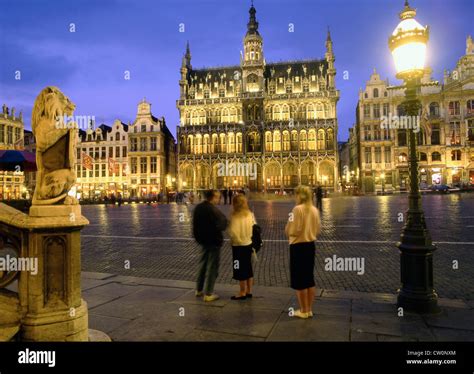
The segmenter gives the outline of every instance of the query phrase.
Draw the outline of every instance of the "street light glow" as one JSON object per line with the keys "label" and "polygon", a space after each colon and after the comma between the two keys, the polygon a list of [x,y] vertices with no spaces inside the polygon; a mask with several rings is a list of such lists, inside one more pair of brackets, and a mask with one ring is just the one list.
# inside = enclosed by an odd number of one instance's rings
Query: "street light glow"
{"label": "street light glow", "polygon": [[413,18],[416,16],[416,10],[410,7],[407,1],[403,10],[399,16],[401,21],[392,33],[389,39],[389,45],[394,61],[397,74],[397,78],[404,79],[408,79],[420,77],[423,73],[425,68],[427,44],[429,37],[429,28],[423,26]]}
{"label": "street light glow", "polygon": [[409,71],[420,70],[424,69],[425,64],[426,48],[426,44],[419,42],[410,42],[407,44],[401,45],[393,50],[392,53],[395,63],[397,73],[403,73]]}

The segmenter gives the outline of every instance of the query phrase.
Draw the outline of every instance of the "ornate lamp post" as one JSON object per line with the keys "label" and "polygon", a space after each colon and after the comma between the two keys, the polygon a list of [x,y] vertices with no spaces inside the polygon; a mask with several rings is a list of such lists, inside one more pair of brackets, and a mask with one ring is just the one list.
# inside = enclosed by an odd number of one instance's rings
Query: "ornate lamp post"
{"label": "ornate lamp post", "polygon": [[[436,248],[432,243],[430,234],[427,228],[421,204],[421,196],[419,190],[419,181],[415,132],[407,129],[409,141],[409,171],[410,179],[409,206],[406,222],[401,235],[401,241],[397,244],[400,251],[401,281],[401,288],[398,295],[398,306],[405,310],[420,313],[434,313],[438,311],[437,301],[438,297],[433,287],[433,252]],[[416,10],[410,7],[407,0],[404,8],[400,15],[401,21],[389,38],[389,46],[394,59],[397,72],[397,78],[404,80],[404,85],[406,97],[403,106],[407,115],[413,118],[420,115],[421,103],[417,98],[417,92],[421,86],[420,81],[425,69],[425,62],[426,48],[429,37],[429,29],[421,25],[415,20]]]}

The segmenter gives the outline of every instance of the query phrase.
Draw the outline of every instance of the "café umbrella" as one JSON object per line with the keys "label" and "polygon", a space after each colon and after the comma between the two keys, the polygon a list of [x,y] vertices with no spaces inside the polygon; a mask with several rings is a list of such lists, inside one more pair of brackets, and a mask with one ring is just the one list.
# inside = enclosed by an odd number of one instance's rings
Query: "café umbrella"
{"label": "caf\u00e9 umbrella", "polygon": [[36,157],[35,153],[30,152],[26,151],[12,150],[0,150],[0,170],[7,171],[36,171]]}

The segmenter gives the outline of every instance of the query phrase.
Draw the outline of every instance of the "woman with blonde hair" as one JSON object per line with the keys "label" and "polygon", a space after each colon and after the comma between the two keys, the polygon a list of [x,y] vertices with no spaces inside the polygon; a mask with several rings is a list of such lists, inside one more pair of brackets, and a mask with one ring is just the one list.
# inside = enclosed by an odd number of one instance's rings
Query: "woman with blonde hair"
{"label": "woman with blonde hair", "polygon": [[231,300],[244,300],[248,298],[252,298],[253,274],[252,264],[251,260],[253,251],[252,246],[252,232],[253,226],[256,222],[253,214],[250,210],[245,196],[241,194],[236,194],[232,200],[233,210],[231,216],[228,231],[231,240],[233,259],[233,279],[240,281],[240,291],[238,296],[232,296]]}
{"label": "woman with blonde hair", "polygon": [[285,233],[289,239],[290,249],[290,268],[291,288],[295,289],[300,307],[301,308],[295,311],[294,316],[305,319],[313,316],[312,307],[315,295],[314,267],[315,259],[315,241],[321,230],[321,225],[319,211],[313,204],[311,188],[305,186],[299,186],[295,191],[296,205],[293,209],[288,222],[285,228]]}

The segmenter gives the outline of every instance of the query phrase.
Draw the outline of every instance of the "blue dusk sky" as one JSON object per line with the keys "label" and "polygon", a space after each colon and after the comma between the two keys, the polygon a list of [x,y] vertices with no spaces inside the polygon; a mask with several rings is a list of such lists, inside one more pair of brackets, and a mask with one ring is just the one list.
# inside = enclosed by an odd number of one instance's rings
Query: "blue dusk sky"
{"label": "blue dusk sky", "polygon": [[[0,105],[4,103],[24,112],[26,128],[30,128],[31,111],[36,95],[47,85],[57,86],[77,105],[76,114],[95,116],[97,125],[104,123],[111,125],[115,118],[126,122],[134,120],[138,102],[145,97],[152,103],[153,114],[158,117],[164,116],[174,135],[179,120],[175,102],[179,95],[179,70],[187,39],[190,43],[193,68],[238,64],[251,0],[0,0]],[[374,69],[395,85],[393,62],[387,44],[388,37],[398,23],[398,14],[405,0],[254,0],[260,32],[264,41],[264,54],[267,62],[316,58],[324,58],[327,26],[331,29],[336,59],[337,77],[336,84],[342,95],[338,105],[339,140],[345,140],[354,121],[359,88],[363,87]],[[435,79],[442,80],[443,69],[452,69],[465,51],[466,36],[473,33],[474,0],[411,0],[410,4],[418,10],[417,20],[431,29],[428,58]],[[21,80],[15,80],[15,71],[21,71]],[[130,71],[130,80],[124,80],[124,71]],[[70,32],[70,23],[75,24],[75,33]],[[294,24],[294,32],[289,32],[289,23]],[[343,71],[348,71],[348,80],[343,79]],[[180,24],[184,24],[184,32],[180,32]]]}

